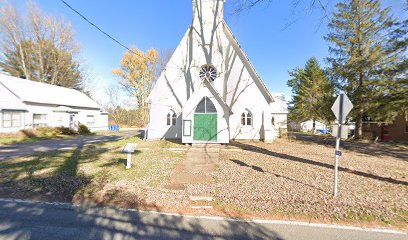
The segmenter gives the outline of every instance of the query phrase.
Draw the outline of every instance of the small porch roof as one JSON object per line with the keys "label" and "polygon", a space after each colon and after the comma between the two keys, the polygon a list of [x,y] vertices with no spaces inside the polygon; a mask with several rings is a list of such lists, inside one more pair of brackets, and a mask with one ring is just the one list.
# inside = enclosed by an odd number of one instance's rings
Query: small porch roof
{"label": "small porch roof", "polygon": [[53,110],[54,112],[69,113],[76,113],[80,112],[69,107],[63,106],[59,106],[57,107]]}

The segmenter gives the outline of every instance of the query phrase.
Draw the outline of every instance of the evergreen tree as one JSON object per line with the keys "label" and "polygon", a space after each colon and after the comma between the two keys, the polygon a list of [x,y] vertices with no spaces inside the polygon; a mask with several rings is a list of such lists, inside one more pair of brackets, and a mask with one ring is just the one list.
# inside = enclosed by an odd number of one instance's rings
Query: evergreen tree
{"label": "evergreen tree", "polygon": [[300,121],[311,120],[313,121],[313,132],[315,129],[315,122],[318,121],[329,123],[333,120],[333,115],[331,112],[330,108],[334,100],[334,87],[332,81],[328,78],[326,73],[320,66],[316,58],[312,57],[307,62],[304,69],[302,68],[297,68],[289,72],[289,73],[292,78],[288,82],[288,86],[292,88],[293,98],[291,104],[293,105],[289,115],[290,120]]}
{"label": "evergreen tree", "polygon": [[331,57],[328,58],[328,62],[332,65],[331,72],[339,87],[347,93],[354,105],[354,109],[351,113],[351,117],[355,120],[356,126],[355,138],[359,139],[362,133],[362,119],[372,113],[373,111],[382,116],[385,109],[378,109],[379,104],[387,101],[383,92],[391,86],[392,77],[385,74],[393,71],[397,74],[398,70],[395,64],[400,56],[396,49],[392,50],[388,47],[390,44],[390,33],[392,32],[394,20],[389,16],[389,9],[382,9],[379,0],[347,0],[336,5],[336,11],[329,25],[330,32],[325,38],[331,43],[329,50]]}
{"label": "evergreen tree", "polygon": [[79,48],[78,43],[75,41],[74,34],[71,24],[66,22],[62,19],[49,16],[43,13],[39,7],[31,2],[27,3],[28,13],[24,13],[18,12],[17,7],[5,0],[0,0],[0,50],[2,54],[0,56],[0,70],[8,73],[13,76],[26,78],[32,80],[65,87],[78,89],[84,91],[84,75],[78,58]]}
{"label": "evergreen tree", "polygon": [[408,39],[408,19],[392,24],[394,28],[388,36],[389,41],[386,47],[386,51],[388,58],[393,59],[393,62],[389,64],[380,71],[378,84],[377,88],[378,90],[371,107],[369,110],[369,115],[374,119],[389,123],[393,121],[395,117],[401,114],[408,114],[408,61],[407,57]]}

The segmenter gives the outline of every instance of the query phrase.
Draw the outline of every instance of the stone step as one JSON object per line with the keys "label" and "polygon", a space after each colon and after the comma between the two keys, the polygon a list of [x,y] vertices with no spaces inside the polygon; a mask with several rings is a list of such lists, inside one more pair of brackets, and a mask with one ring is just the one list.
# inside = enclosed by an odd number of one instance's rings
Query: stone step
{"label": "stone step", "polygon": [[213,197],[209,196],[191,196],[188,198],[192,201],[200,201],[211,202],[213,201]]}
{"label": "stone step", "polygon": [[194,147],[199,148],[220,148],[221,146],[221,144],[192,144],[193,149]]}
{"label": "stone step", "polygon": [[210,206],[193,206],[190,208],[195,209],[211,209],[214,207]]}

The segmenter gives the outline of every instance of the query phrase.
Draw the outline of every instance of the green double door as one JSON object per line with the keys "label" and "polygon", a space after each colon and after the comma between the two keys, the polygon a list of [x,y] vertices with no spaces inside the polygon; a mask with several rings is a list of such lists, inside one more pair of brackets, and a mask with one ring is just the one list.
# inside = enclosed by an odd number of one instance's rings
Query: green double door
{"label": "green double door", "polygon": [[217,141],[217,114],[215,113],[213,114],[195,114],[194,117],[194,137],[193,137],[195,141]]}

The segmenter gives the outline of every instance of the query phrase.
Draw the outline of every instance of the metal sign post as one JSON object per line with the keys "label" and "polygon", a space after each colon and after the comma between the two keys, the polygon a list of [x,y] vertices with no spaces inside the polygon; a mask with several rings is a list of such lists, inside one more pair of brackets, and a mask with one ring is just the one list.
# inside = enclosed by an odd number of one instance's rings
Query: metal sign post
{"label": "metal sign post", "polygon": [[339,159],[342,154],[340,150],[340,143],[342,136],[342,127],[348,114],[349,114],[353,106],[351,102],[347,96],[343,93],[341,93],[336,100],[332,107],[332,110],[338,121],[338,127],[336,139],[335,158],[335,167],[333,195],[337,197],[338,189],[338,173]]}

